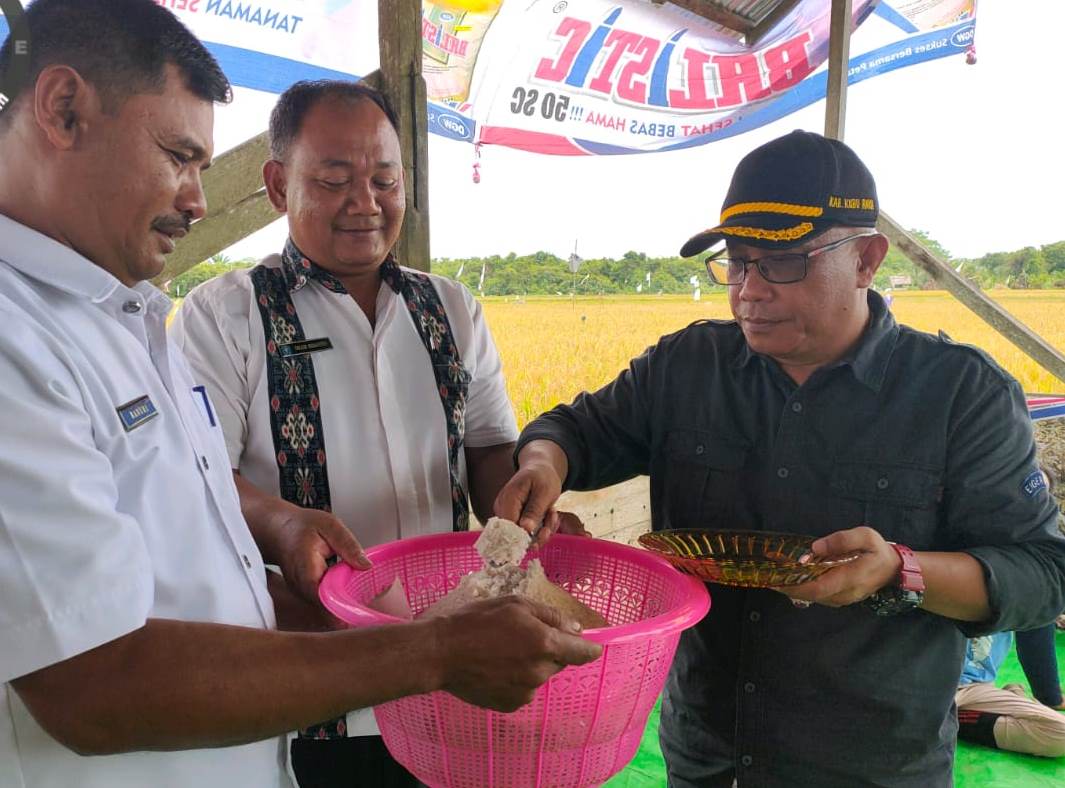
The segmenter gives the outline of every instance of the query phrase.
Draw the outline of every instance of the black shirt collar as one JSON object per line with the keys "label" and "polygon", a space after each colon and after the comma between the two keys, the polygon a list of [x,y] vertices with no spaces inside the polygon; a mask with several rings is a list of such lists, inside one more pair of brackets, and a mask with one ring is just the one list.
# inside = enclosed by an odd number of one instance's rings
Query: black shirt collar
{"label": "black shirt collar", "polygon": [[[875,392],[880,391],[899,332],[898,325],[882,297],[872,289],[866,291],[870,314],[870,320],[857,345],[848,355],[823,369],[832,369],[848,366],[857,380]],[[734,367],[742,368],[755,359],[776,366],[775,361],[752,350],[744,339],[737,353]]]}

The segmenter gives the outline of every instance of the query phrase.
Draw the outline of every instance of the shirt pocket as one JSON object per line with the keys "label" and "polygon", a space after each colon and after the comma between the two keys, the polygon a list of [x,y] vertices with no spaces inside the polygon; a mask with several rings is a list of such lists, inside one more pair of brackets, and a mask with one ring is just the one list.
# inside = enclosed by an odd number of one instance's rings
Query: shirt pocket
{"label": "shirt pocket", "polygon": [[931,466],[855,461],[837,461],[833,468],[830,487],[833,497],[840,508],[839,515],[852,523],[849,527],[867,525],[875,529],[887,540],[901,543],[919,551],[936,547],[938,534],[939,504],[942,498],[942,471]]}
{"label": "shirt pocket", "polygon": [[204,385],[196,385],[191,388],[195,408],[202,418],[205,425],[209,428],[217,428],[219,425],[216,412]]}
{"label": "shirt pocket", "polygon": [[734,522],[743,499],[743,472],[751,448],[738,441],[724,440],[702,431],[688,430],[671,430],[667,434],[664,446],[666,482],[665,486],[666,504],[670,528],[726,528],[749,527],[750,524]]}

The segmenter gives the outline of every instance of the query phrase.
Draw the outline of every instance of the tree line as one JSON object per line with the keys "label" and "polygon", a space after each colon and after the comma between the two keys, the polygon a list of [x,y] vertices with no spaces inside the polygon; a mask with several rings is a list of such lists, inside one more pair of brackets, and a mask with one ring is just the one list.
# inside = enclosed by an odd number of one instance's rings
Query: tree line
{"label": "tree line", "polygon": [[[704,291],[713,290],[701,258],[650,257],[644,253],[629,251],[619,258],[591,258],[581,261],[576,273],[571,273],[569,260],[544,251],[526,255],[509,254],[458,259],[444,258],[432,259],[432,272],[460,281],[475,293],[496,296],[536,295],[675,294],[691,294],[696,285]],[[923,231],[909,231],[972,282],[985,289],[1000,287],[1019,289],[1065,288],[1065,241],[1007,252],[992,252],[977,258],[955,258],[937,241]],[[876,289],[933,289],[936,285],[930,276],[892,245],[874,280]],[[198,284],[233,269],[256,265],[255,259],[232,260],[223,255],[217,255],[170,281],[167,288],[172,297],[181,297]]]}

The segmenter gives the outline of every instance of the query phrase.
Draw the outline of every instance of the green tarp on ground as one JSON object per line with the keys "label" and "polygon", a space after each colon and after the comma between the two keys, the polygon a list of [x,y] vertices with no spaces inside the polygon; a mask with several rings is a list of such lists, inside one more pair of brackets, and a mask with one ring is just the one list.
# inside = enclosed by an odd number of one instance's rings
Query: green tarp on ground
{"label": "green tarp on ground", "polygon": [[[983,747],[959,743],[955,766],[955,788],[1062,788],[1065,784],[1065,758],[1049,759],[1001,752]],[[606,784],[607,788],[663,788],[666,784],[664,765],[657,738],[659,710],[657,704],[651,715],[639,751],[626,769]],[[1012,650],[998,678],[999,685],[1014,682],[1028,684]],[[1065,677],[1065,632],[1058,631],[1056,640],[1059,670]]]}

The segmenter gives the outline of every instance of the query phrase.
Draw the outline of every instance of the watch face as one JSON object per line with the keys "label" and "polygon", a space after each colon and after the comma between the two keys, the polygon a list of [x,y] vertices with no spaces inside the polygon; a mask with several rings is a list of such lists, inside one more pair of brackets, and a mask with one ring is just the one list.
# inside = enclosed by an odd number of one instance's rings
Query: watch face
{"label": "watch face", "polygon": [[899,614],[917,608],[923,600],[923,592],[906,590],[894,586],[883,589],[864,601],[865,605],[869,607],[878,615],[886,616]]}

